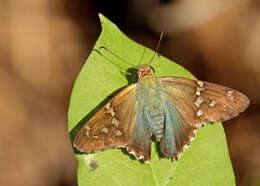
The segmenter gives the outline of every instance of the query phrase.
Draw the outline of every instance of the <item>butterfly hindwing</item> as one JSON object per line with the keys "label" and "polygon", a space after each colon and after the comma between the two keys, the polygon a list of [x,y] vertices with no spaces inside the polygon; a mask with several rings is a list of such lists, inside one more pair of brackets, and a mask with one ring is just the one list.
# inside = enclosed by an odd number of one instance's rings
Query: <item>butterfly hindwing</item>
{"label": "butterfly hindwing", "polygon": [[194,133],[196,129],[195,127],[188,124],[182,117],[179,112],[172,103],[171,104],[167,98],[166,97],[165,104],[165,131],[162,139],[160,143],[160,147],[161,151],[165,156],[165,157],[172,158],[177,158],[177,155],[182,152],[183,148],[185,145],[189,145],[191,138],[194,137]]}
{"label": "butterfly hindwing", "polygon": [[189,125],[193,126],[198,127],[202,124],[206,124],[210,122],[220,122],[228,120],[236,116],[247,108],[249,104],[249,100],[246,96],[239,92],[235,90],[219,85],[211,83],[184,78],[171,76],[172,77],[162,77],[158,78],[161,83],[165,93],[167,94],[167,98],[176,108],[179,112],[182,117]]}
{"label": "butterfly hindwing", "polygon": [[137,123],[131,144],[127,147],[127,149],[130,153],[135,155],[138,159],[142,159],[146,162],[150,162],[151,160],[151,135],[149,132],[148,128],[148,123],[147,119],[145,115],[143,106],[142,106],[139,101],[138,105],[138,109],[136,117],[136,123]]}
{"label": "butterfly hindwing", "polygon": [[135,120],[137,108],[137,104],[135,92],[136,88],[136,84],[133,84],[124,89],[110,101],[89,120],[81,129],[77,135],[74,140],[74,145],[79,151],[84,152],[96,152],[104,150],[109,148],[126,147],[130,142],[134,133],[136,124]]}

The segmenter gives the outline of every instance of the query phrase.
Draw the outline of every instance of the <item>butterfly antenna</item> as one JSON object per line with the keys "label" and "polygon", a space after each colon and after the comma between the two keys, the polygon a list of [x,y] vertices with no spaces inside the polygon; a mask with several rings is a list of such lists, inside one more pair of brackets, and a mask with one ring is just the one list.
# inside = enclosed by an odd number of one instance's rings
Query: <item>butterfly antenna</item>
{"label": "butterfly antenna", "polygon": [[152,64],[151,63],[157,54],[159,56],[158,52],[159,48],[160,45],[163,38],[164,33],[162,32],[161,32],[159,41],[158,42],[155,52],[148,64]]}
{"label": "butterfly antenna", "polygon": [[117,55],[115,54],[111,51],[105,47],[103,46],[102,45],[99,49],[99,50],[103,49],[108,52],[115,57],[119,59],[129,65],[135,68],[136,68],[136,66],[121,58]]}

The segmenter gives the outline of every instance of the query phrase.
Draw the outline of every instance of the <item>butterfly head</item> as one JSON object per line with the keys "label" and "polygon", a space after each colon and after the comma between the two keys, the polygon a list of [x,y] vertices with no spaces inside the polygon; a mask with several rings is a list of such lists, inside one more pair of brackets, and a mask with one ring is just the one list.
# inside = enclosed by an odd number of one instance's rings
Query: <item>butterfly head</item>
{"label": "butterfly head", "polygon": [[138,78],[142,78],[152,76],[154,73],[154,71],[152,67],[148,64],[141,64],[143,65],[139,65],[137,68],[137,74]]}

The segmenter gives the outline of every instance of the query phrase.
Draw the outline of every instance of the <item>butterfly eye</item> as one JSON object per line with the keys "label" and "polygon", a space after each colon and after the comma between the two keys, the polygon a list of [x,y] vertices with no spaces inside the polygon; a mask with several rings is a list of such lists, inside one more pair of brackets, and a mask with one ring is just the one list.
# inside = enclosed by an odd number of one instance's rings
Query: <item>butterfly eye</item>
{"label": "butterfly eye", "polygon": [[143,72],[140,70],[138,71],[137,72],[137,76],[140,77],[141,77],[141,76]]}

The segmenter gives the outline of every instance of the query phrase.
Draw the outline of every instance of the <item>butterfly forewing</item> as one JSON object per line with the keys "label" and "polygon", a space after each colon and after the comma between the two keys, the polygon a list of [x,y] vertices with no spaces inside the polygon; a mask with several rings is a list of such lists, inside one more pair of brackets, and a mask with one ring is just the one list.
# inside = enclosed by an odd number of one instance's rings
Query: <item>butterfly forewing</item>
{"label": "butterfly forewing", "polygon": [[95,152],[104,150],[110,148],[122,147],[126,147],[129,143],[132,138],[133,133],[135,129],[136,122],[135,121],[137,105],[135,92],[136,84],[134,84],[124,89],[110,101],[88,121],[81,129],[77,135],[74,140],[74,145],[79,151],[84,152]]}
{"label": "butterfly forewing", "polygon": [[201,124],[205,124],[209,122],[214,122],[225,121],[230,119],[236,116],[247,108],[249,104],[249,100],[246,96],[239,92],[235,90],[219,85],[202,81],[193,80],[185,78],[170,76],[172,77],[160,77],[159,80],[161,83],[163,88],[167,95],[167,97],[178,110],[184,120],[188,123],[193,126],[199,127]]}

